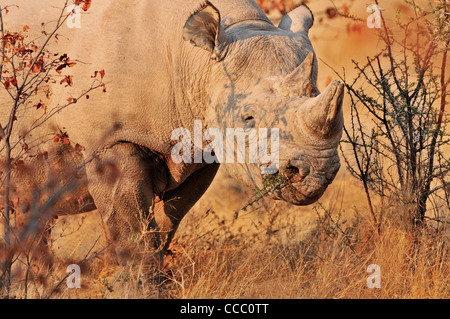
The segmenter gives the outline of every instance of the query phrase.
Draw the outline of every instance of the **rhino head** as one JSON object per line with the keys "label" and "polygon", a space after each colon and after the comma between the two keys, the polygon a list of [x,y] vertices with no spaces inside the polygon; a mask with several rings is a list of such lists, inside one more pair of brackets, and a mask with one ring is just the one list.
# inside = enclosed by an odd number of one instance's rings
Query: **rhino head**
{"label": "rhino head", "polygon": [[252,129],[259,131],[264,128],[279,128],[278,146],[279,169],[269,173],[261,169],[266,164],[259,161],[256,165],[249,162],[247,156],[244,164],[225,164],[232,167],[230,171],[242,179],[260,187],[266,174],[278,175],[283,174],[290,185],[277,191],[272,197],[276,199],[281,199],[296,205],[307,205],[319,199],[338,172],[340,165],[337,148],[342,135],[343,121],[342,107],[343,97],[343,85],[338,81],[332,81],[321,94],[316,85],[318,68],[315,54],[307,34],[313,23],[313,15],[307,6],[301,5],[285,16],[277,28],[269,22],[258,19],[228,22],[212,4],[206,3],[198,12],[194,13],[186,23],[184,29],[184,39],[211,54],[212,70],[209,81],[209,104],[205,117],[208,126],[218,127],[224,130],[238,127],[248,131]]}

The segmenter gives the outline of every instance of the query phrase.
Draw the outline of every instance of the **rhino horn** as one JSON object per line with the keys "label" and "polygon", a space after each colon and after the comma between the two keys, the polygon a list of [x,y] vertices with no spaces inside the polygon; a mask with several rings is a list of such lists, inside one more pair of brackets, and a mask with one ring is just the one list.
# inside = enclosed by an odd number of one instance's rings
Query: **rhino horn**
{"label": "rhino horn", "polygon": [[344,92],[344,85],[337,80],[331,82],[329,86],[318,96],[310,99],[301,106],[298,113],[297,124],[308,127],[309,133],[324,139],[330,139],[336,136],[341,136],[343,125],[343,116],[342,107]]}
{"label": "rhino horn", "polygon": [[300,66],[299,66],[290,74],[278,85],[278,89],[280,93],[286,96],[293,97],[299,97],[306,96],[310,97],[315,96],[319,93],[314,83],[316,77],[314,74],[314,53],[311,51],[307,56]]}
{"label": "rhino horn", "polygon": [[299,33],[308,36],[309,29],[311,28],[314,22],[314,17],[309,7],[302,3],[301,5],[284,16],[279,24],[279,28],[288,31],[295,33]]}

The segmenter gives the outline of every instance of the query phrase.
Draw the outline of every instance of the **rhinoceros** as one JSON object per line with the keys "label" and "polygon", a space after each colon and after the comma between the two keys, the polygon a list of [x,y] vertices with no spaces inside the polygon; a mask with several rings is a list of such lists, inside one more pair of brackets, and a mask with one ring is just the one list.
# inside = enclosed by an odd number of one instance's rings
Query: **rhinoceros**
{"label": "rhinoceros", "polygon": [[[109,1],[93,1],[88,11],[79,17],[78,27],[63,28],[57,44],[51,49],[68,55],[78,66],[65,71],[73,75],[73,85],[66,89],[57,81],[52,86],[52,95],[46,104],[64,103],[69,91],[75,96],[85,88],[95,70],[104,69],[106,92],[95,91],[60,112],[34,132],[34,136],[64,132],[70,141],[70,147],[82,146],[82,150],[61,150],[58,143],[43,143],[36,146],[49,157],[36,174],[40,181],[59,166],[52,164],[52,159],[63,155],[78,163],[86,161],[82,175],[86,180],[72,197],[93,199],[83,210],[99,209],[121,264],[126,264],[130,259],[129,248],[137,249],[149,273],[158,268],[180,222],[190,209],[203,195],[213,180],[220,166],[219,162],[174,161],[172,151],[179,141],[172,139],[172,132],[179,127],[193,132],[195,121],[201,121],[203,131],[209,128],[279,129],[279,169],[273,176],[285,175],[290,185],[271,193],[272,198],[298,205],[308,205],[318,200],[335,177],[340,166],[337,148],[342,134],[343,122],[342,104],[344,86],[338,81],[332,81],[322,93],[317,88],[318,63],[308,33],[313,24],[313,14],[306,5],[300,5],[284,16],[277,28],[253,0],[134,0],[126,1],[113,0]],[[5,23],[6,29],[26,25],[33,30],[41,31],[41,22],[47,21],[59,11],[65,1],[19,1],[20,9],[11,8]],[[230,172],[248,184],[262,187],[261,163],[224,163]],[[2,124],[7,123],[8,98],[2,90]],[[79,209],[64,205],[58,208],[58,213],[77,213]],[[115,179],[107,182],[104,169],[119,171]],[[21,117],[17,119],[16,140],[20,134]]]}

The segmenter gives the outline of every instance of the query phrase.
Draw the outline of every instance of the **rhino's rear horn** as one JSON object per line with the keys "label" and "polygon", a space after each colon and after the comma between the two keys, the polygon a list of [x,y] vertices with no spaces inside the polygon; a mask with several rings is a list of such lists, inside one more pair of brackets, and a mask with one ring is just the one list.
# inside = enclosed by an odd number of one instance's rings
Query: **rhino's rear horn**
{"label": "rhino's rear horn", "polygon": [[291,97],[300,97],[304,96],[313,97],[319,93],[315,85],[315,80],[316,76],[314,70],[314,53],[311,51],[307,56],[300,66],[299,66],[290,74],[278,85],[278,89],[280,93],[286,96]]}
{"label": "rhino's rear horn", "polygon": [[185,24],[183,30],[183,39],[198,47],[199,47],[212,53],[212,59],[221,60],[220,48],[221,44],[225,42],[224,36],[224,32],[220,24],[221,18],[219,11],[207,0],[206,3],[198,10],[193,14],[190,17]]}

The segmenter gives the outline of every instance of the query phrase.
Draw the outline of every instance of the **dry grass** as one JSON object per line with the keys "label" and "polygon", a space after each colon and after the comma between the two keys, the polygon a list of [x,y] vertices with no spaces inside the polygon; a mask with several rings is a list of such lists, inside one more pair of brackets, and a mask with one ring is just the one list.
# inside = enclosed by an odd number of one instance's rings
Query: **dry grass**
{"label": "dry grass", "polygon": [[[344,176],[340,176],[323,198],[321,203],[305,207],[297,207],[281,202],[263,201],[247,211],[235,212],[247,202],[250,193],[222,173],[204,197],[184,219],[166,257],[164,271],[167,277],[167,294],[161,297],[182,298],[286,298],[450,298],[450,225],[429,225],[419,233],[413,233],[406,227],[403,219],[393,217],[402,215],[402,208],[391,208],[389,213],[385,213],[381,234],[378,234],[365,207],[362,192]],[[141,283],[140,274],[134,270],[120,268],[110,254],[104,253],[93,259],[82,268],[82,289],[69,289],[63,280],[68,265],[101,251],[106,242],[94,226],[99,227],[99,217],[90,213],[67,220],[60,219],[54,229],[53,246],[57,258],[51,268],[40,265],[38,260],[31,270],[28,286],[28,298],[44,298],[60,283],[51,298],[138,298],[152,294],[152,287]],[[371,263],[379,265],[381,272],[381,289],[367,287],[367,280],[370,275],[366,270]],[[12,295],[20,299],[24,297],[23,281],[16,280]],[[217,196],[219,189],[223,196]]]}
{"label": "dry grass", "polygon": [[[450,298],[450,264],[449,247],[450,229],[444,225],[430,225],[415,235],[406,227],[403,218],[393,218],[402,215],[402,208],[391,209],[384,218],[381,234],[376,232],[357,187],[342,175],[318,204],[306,207],[296,207],[280,202],[263,201],[247,211],[235,212],[247,202],[250,193],[221,173],[206,195],[184,219],[166,257],[165,266],[167,293],[171,298],[343,298]],[[105,238],[98,232],[99,220],[93,213],[59,220],[53,231],[53,249],[58,258],[51,269],[40,264],[38,259],[30,271],[27,298],[42,298],[48,296],[60,283],[51,298],[140,298],[151,293],[152,287],[140,283],[140,274],[130,269],[121,269],[109,253],[101,254],[82,268],[82,289],[68,289],[63,279],[68,265],[100,251],[106,244]],[[369,274],[366,267],[376,263],[381,269],[381,289],[367,287]],[[16,280],[12,295],[20,299],[24,297],[23,281]],[[225,196],[217,196],[217,190],[224,191],[224,185],[229,185]]]}
{"label": "dry grass", "polygon": [[[215,234],[210,233],[210,238],[200,238],[194,233],[187,234],[176,241],[166,269],[169,280],[168,286],[173,298],[450,298],[450,264],[448,239],[445,235],[445,229],[435,232],[425,228],[417,237],[395,225],[385,225],[380,236],[371,224],[369,216],[355,212],[354,216],[346,219],[337,212],[329,211],[321,206],[316,206],[318,214],[316,224],[308,234],[302,238],[298,237],[295,224],[290,224],[282,231],[273,233],[272,229],[281,225],[273,225],[250,239],[244,232],[233,233],[227,223],[218,223]],[[381,270],[381,289],[367,287],[368,272],[367,267],[372,264],[378,264]],[[208,245],[212,240],[215,245]]]}

